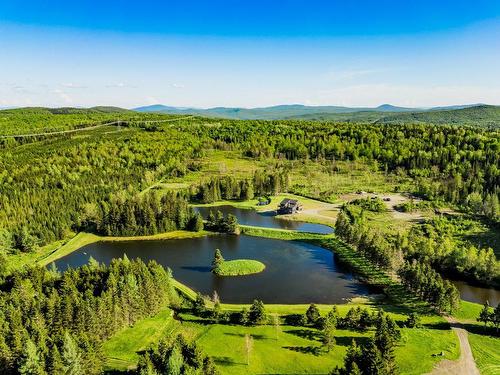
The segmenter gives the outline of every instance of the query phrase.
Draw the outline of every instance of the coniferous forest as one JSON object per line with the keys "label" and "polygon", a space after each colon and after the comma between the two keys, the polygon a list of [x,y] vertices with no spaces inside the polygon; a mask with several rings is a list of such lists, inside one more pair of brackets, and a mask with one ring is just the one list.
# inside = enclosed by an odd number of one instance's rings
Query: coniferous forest
{"label": "coniferous forest", "polygon": [[[267,361],[275,352],[285,358],[277,371],[305,372],[306,367],[335,374],[386,374],[407,373],[407,360],[419,346],[427,344],[421,367],[429,371],[443,355],[455,360],[459,345],[445,318],[451,316],[466,323],[475,341],[474,354],[485,348],[487,339],[498,345],[496,308],[464,301],[455,281],[466,282],[486,290],[498,290],[500,278],[498,239],[500,220],[500,134],[497,130],[467,126],[401,123],[381,124],[342,122],[235,120],[139,113],[106,109],[58,110],[30,109],[0,111],[9,122],[0,132],[0,212],[0,372],[7,374],[94,374],[118,371],[141,374],[209,374],[237,372],[254,373],[273,367]],[[149,239],[220,238],[238,242],[238,236],[298,241],[331,250],[336,261],[377,292],[364,299],[342,304],[315,304],[305,297],[302,305],[278,305],[257,299],[251,304],[226,304],[214,289],[213,295],[204,295],[179,281],[166,264],[129,258],[124,254],[105,265],[84,253],[88,262],[76,268],[57,268],[54,262],[98,242]],[[269,229],[242,222],[232,213],[223,213],[224,205],[272,214],[282,200],[295,199],[303,205],[297,212],[279,220],[332,227],[336,232],[323,234],[297,230]],[[224,336],[237,347],[238,359],[220,354],[225,351]],[[211,265],[198,263],[186,269],[201,273]],[[245,261],[222,248],[226,261]],[[496,362],[494,355],[482,353],[486,363]],[[206,207],[211,213],[202,216],[197,207]],[[443,354],[429,353],[432,347],[440,348]],[[295,361],[296,369],[285,366]],[[77,244],[82,238],[94,240]]]}

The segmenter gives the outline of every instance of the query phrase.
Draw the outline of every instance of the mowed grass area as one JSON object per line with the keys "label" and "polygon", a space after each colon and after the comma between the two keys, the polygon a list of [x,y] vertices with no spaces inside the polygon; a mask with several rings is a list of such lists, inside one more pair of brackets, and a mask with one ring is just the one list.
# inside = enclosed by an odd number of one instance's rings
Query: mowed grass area
{"label": "mowed grass area", "polygon": [[468,337],[476,363],[482,375],[496,375],[500,374],[500,340],[498,337],[494,337],[469,333]]}
{"label": "mowed grass area", "polygon": [[[373,335],[374,331],[335,330],[336,346],[329,352],[322,347],[320,332],[313,328],[281,325],[277,329],[274,325],[250,326],[212,324],[205,322],[199,322],[198,318],[188,314],[181,314],[182,321],[174,320],[169,311],[165,310],[153,317],[140,322],[134,326],[121,331],[104,344],[103,351],[107,358],[107,368],[121,370],[135,366],[138,358],[137,351],[143,350],[155,342],[165,333],[173,336],[180,332],[201,346],[204,352],[212,356],[222,374],[255,374],[268,373],[291,374],[309,373],[326,374],[336,366],[342,364],[347,348],[354,339],[359,343]],[[434,357],[433,354],[444,352],[446,359],[457,359],[459,355],[458,342],[454,333],[449,329],[439,329],[420,328],[416,329],[401,329],[402,339],[396,350],[396,358],[401,374],[421,374],[431,371],[433,366],[444,357]],[[282,314],[297,313],[304,313],[309,305],[268,305],[265,312]],[[340,315],[345,315],[349,308],[360,305],[376,308],[362,299],[353,304],[337,305]],[[245,334],[251,335],[253,339],[253,348],[250,354],[248,365],[245,347]],[[423,319],[424,324],[433,324],[442,323],[443,319],[438,316],[428,316]],[[333,307],[328,305],[318,305],[323,315]],[[405,315],[390,313],[393,318],[400,322],[405,319]],[[241,310],[242,305],[233,305],[236,310]]]}
{"label": "mowed grass area", "polygon": [[102,348],[106,356],[106,367],[111,369],[124,370],[135,365],[139,358],[138,352],[145,350],[152,344],[157,342],[162,338],[175,332],[178,328],[178,323],[172,318],[172,309],[166,308],[158,314],[150,318],[144,319],[138,322],[132,327],[126,328],[118,332],[109,340],[105,342]]}
{"label": "mowed grass area", "polygon": [[479,315],[483,307],[481,304],[474,303],[462,300],[461,301],[459,309],[453,313],[453,317],[463,322],[477,322],[477,318]]}
{"label": "mowed grass area", "polygon": [[204,204],[196,204],[196,206],[205,207],[214,207],[215,211],[217,206],[226,205],[230,205],[238,208],[247,209],[255,209],[256,211],[263,212],[272,210],[276,210],[279,204],[282,200],[286,198],[291,199],[295,199],[299,200],[302,205],[304,210],[315,209],[321,209],[325,207],[325,203],[317,200],[293,194],[286,193],[282,193],[270,197],[271,199],[271,203],[267,205],[261,206],[257,205],[259,201],[257,198],[249,200],[241,201],[227,200],[223,200],[212,203]]}
{"label": "mowed grass area", "polygon": [[263,263],[256,260],[246,259],[238,259],[234,260],[226,260],[219,266],[215,272],[218,276],[233,276],[248,275],[262,272],[267,267]]}

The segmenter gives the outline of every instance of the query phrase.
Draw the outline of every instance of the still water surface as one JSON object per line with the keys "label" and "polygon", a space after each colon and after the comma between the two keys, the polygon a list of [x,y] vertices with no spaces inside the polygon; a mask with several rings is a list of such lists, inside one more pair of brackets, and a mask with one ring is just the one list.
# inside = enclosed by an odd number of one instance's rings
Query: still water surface
{"label": "still water surface", "polygon": [[[86,264],[91,256],[100,262],[108,264],[113,259],[127,254],[130,259],[141,258],[146,262],[152,260],[172,269],[174,277],[183,283],[204,294],[211,295],[215,289],[224,303],[249,303],[256,299],[260,299],[267,303],[342,303],[347,298],[370,293],[368,287],[355,279],[336,262],[332,252],[320,247],[301,242],[278,240],[247,236],[214,235],[199,238],[150,241],[102,242],[88,245],[56,261],[57,268],[64,271],[68,266],[76,267]],[[215,248],[220,249],[227,260],[247,258],[259,260],[266,265],[266,269],[259,274],[231,277],[219,277],[209,271]]]}
{"label": "still water surface", "polygon": [[[145,261],[152,260],[172,269],[175,278],[203,294],[211,295],[215,289],[225,303],[247,303],[257,298],[267,303],[341,303],[352,296],[369,294],[369,287],[354,279],[348,270],[337,264],[331,251],[302,242],[277,240],[246,236],[216,235],[200,238],[154,241],[102,242],[86,246],[56,261],[57,268],[77,267],[87,263],[90,256],[101,262],[108,264],[112,259],[126,255],[130,258],[140,258]],[[249,209],[241,209],[228,205],[213,207],[196,207],[205,218],[212,211],[220,210],[226,215],[230,213],[236,216],[240,224],[272,228],[296,230],[306,232],[326,234],[334,231],[330,226],[286,220],[275,216],[272,212],[262,213]],[[215,248],[220,248],[227,260],[245,258],[259,260],[266,265],[265,271],[259,274],[235,277],[219,277],[210,273],[210,266]],[[500,302],[500,290],[472,286],[462,281],[453,281],[459,290],[462,299],[472,302],[481,303],[488,301],[494,307]]]}
{"label": "still water surface", "polygon": [[[223,206],[209,207],[197,207],[195,208],[205,219],[211,210],[214,214],[218,211],[221,211],[224,215],[231,214],[237,217],[239,224],[248,225],[271,228],[294,230],[303,232],[307,232],[325,234],[333,233],[333,228],[326,225],[309,223],[297,221],[287,220],[275,215],[275,211],[270,211],[260,213],[252,209],[242,209],[227,205],[221,205]],[[273,208],[270,205],[270,210]]]}
{"label": "still water surface", "polygon": [[452,281],[458,289],[460,293],[461,299],[466,301],[478,303],[483,304],[488,301],[490,305],[496,307],[500,302],[500,291],[495,289],[489,288],[479,287],[468,284],[463,281]]}

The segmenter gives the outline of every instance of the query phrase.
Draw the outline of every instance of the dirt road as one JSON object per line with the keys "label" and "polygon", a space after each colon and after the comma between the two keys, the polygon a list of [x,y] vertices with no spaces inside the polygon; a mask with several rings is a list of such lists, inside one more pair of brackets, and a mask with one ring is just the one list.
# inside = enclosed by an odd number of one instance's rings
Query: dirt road
{"label": "dirt road", "polygon": [[480,373],[476,365],[468,339],[468,333],[454,318],[445,318],[451,324],[452,328],[458,336],[460,345],[460,357],[457,361],[446,360],[440,361],[430,374],[433,375],[479,375]]}

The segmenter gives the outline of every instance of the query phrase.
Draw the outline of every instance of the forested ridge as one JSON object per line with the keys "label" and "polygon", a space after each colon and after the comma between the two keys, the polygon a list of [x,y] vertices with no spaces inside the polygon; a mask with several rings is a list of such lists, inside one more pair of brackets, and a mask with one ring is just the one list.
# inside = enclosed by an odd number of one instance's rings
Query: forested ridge
{"label": "forested ridge", "polygon": [[[221,199],[243,199],[251,196],[286,191],[289,187],[286,165],[279,167],[279,160],[304,160],[359,161],[372,165],[379,170],[413,178],[417,187],[415,193],[429,199],[439,199],[465,207],[475,214],[482,214],[496,222],[499,216],[500,169],[500,132],[469,128],[427,125],[382,125],[285,121],[239,121],[195,118],[169,123],[150,124],[145,121],[162,115],[147,114],[122,131],[92,131],[88,134],[55,136],[31,143],[18,145],[12,140],[8,147],[0,148],[0,218],[1,246],[8,249],[28,235],[29,242],[42,245],[64,237],[67,232],[78,228],[78,224],[85,219],[82,214],[92,206],[104,207],[102,202],[110,202],[113,195],[118,193],[133,196],[161,179],[181,176],[197,166],[192,163],[208,149],[235,150],[252,159],[276,159],[277,169],[261,177],[254,176],[242,181],[207,180],[197,187],[192,197],[203,202],[211,202]],[[23,123],[30,123],[32,116],[40,116],[40,110],[17,110],[15,117],[8,121],[20,121],[16,129],[24,131]],[[83,122],[81,112],[55,115],[48,111],[49,116],[63,116],[58,125],[67,120],[66,116],[74,116]],[[97,116],[94,121],[111,114],[91,111],[84,116]],[[129,116],[127,112],[119,115]]]}
{"label": "forested ridge", "polygon": [[[120,330],[157,313],[168,305],[188,310],[201,319],[210,319],[211,324],[235,323],[247,327],[270,323],[261,301],[255,301],[249,310],[231,313],[221,311],[220,301],[214,297],[212,307],[206,307],[206,298],[199,295],[192,303],[176,295],[170,273],[154,262],[146,264],[139,260],[119,259],[106,266],[91,260],[88,265],[61,273],[53,268],[28,267],[18,270],[7,270],[8,257],[19,252],[36,252],[39,247],[70,236],[70,232],[86,231],[105,236],[143,236],[181,229],[195,231],[205,229],[221,233],[239,234],[239,227],[234,215],[224,216],[215,209],[205,220],[192,209],[191,203],[211,203],[223,200],[249,201],[294,190],[290,176],[294,173],[292,161],[307,162],[308,167],[328,164],[334,173],[338,162],[367,164],[372,172],[404,177],[413,182],[413,193],[429,205],[447,203],[475,220],[481,220],[493,226],[499,224],[500,164],[500,132],[493,130],[425,124],[407,125],[386,125],[289,121],[238,121],[193,117],[162,123],[147,122],[165,118],[160,115],[142,115],[110,109],[44,111],[31,109],[17,112],[7,120],[4,134],[44,129],[72,129],[87,122],[100,123],[109,119],[133,119],[119,127],[104,127],[86,132],[45,136],[29,140],[13,138],[0,143],[0,372],[10,374],[79,373],[101,373],[103,366],[102,343]],[[499,285],[500,271],[493,250],[457,238],[456,231],[468,223],[443,216],[436,217],[397,234],[388,234],[370,225],[365,213],[383,213],[386,209],[383,199],[356,199],[343,206],[337,218],[336,233],[376,269],[397,279],[408,293],[425,302],[439,313],[455,312],[459,304],[459,291],[444,277],[450,275],[488,285]],[[333,332],[336,327],[362,331],[370,327],[376,330],[374,338],[351,346],[343,367],[334,373],[348,373],[360,366],[372,366],[374,375],[382,365],[387,373],[395,373],[394,350],[400,337],[393,320],[380,316],[376,319],[368,312],[350,310],[345,318],[338,318],[333,313],[323,317],[311,306],[305,315],[290,314],[284,317],[287,324],[318,329],[323,348],[330,350],[334,345]],[[198,346],[181,338],[169,337],[141,354],[137,373],[169,372],[174,367],[181,373],[216,373],[215,365]],[[219,170],[200,173],[210,152],[228,152],[253,163],[265,161],[267,166],[235,175]],[[251,349],[251,339],[246,336],[247,350]],[[304,182],[313,187],[314,180]]]}

